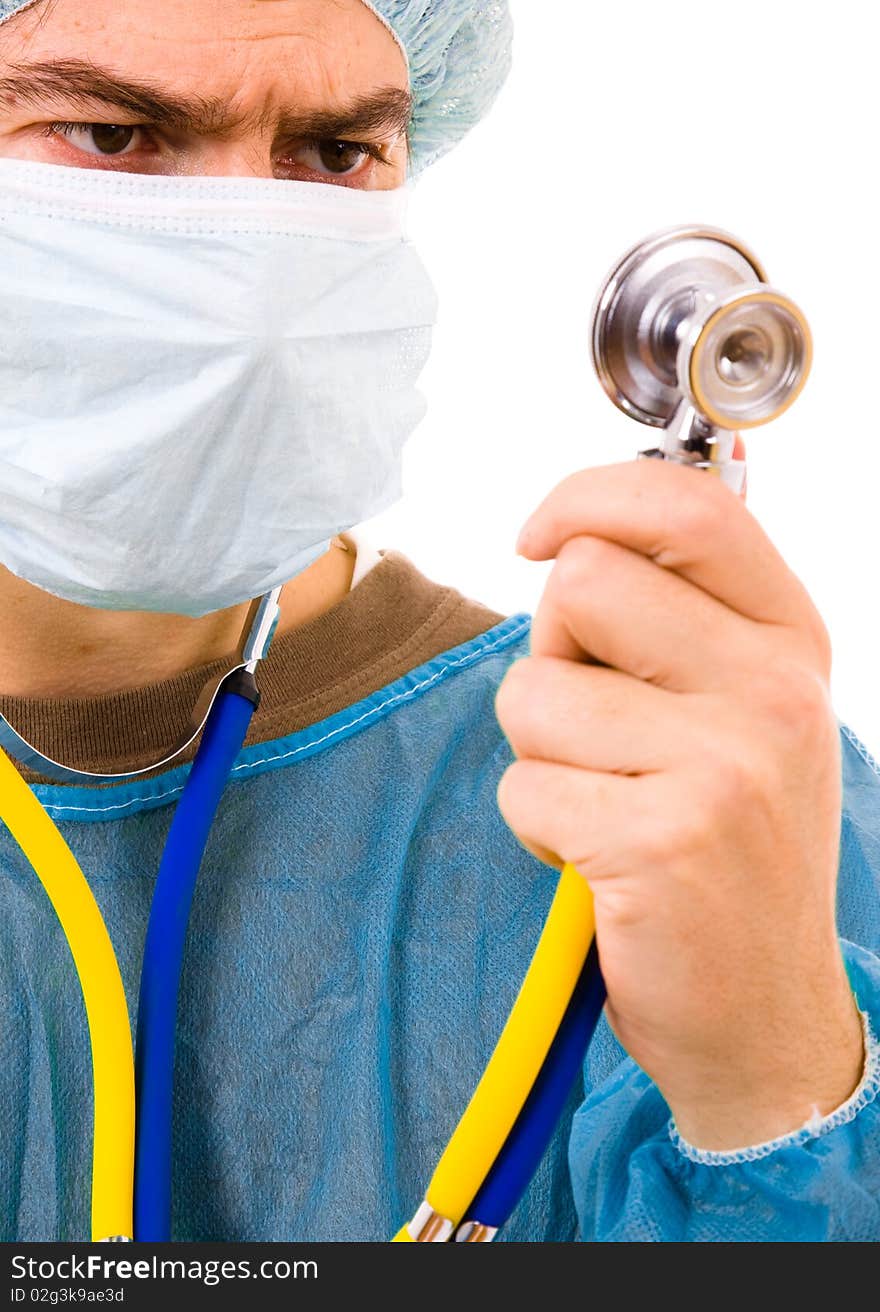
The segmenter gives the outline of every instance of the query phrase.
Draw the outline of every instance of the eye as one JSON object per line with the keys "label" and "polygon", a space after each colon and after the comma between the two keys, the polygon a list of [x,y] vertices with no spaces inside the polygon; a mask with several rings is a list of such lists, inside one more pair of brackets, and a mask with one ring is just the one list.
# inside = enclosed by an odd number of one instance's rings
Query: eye
{"label": "eye", "polygon": [[122,125],[91,123],[57,123],[52,125],[51,131],[66,138],[78,150],[90,155],[112,157],[131,153],[131,148],[140,145],[139,135],[143,130],[135,125]]}
{"label": "eye", "polygon": [[355,174],[361,170],[370,158],[382,158],[377,148],[372,148],[363,144],[339,140],[327,140],[303,144],[294,154],[297,163],[318,173],[338,176]]}

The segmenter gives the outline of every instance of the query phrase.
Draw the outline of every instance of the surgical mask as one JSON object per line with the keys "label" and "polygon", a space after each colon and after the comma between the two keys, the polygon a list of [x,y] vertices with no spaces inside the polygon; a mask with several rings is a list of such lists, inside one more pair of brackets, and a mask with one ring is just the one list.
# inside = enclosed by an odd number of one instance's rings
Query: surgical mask
{"label": "surgical mask", "polygon": [[425,411],[415,383],[427,357],[436,307],[433,288],[404,230],[406,191],[366,192],[338,185],[267,180],[143,176],[0,159],[0,562],[32,584],[70,601],[107,609],[173,612],[197,616],[251,599],[296,576],[326,550],[333,536],[377,514],[400,496],[401,448]]}

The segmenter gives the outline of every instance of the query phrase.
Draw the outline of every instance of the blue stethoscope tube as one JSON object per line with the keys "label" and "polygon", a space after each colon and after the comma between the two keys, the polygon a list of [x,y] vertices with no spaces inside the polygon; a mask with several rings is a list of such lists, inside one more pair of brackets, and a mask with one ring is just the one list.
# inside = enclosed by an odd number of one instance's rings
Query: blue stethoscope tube
{"label": "blue stethoscope tube", "polygon": [[[136,1061],[137,1130],[136,1135],[134,1217],[135,1240],[146,1242],[169,1242],[171,1233],[173,1080],[178,997],[189,920],[197,878],[216,812],[259,700],[253,676],[243,669],[228,679],[215,704],[169,830],[156,883],[145,942],[137,1022]],[[594,942],[540,1074],[502,1150],[468,1212],[468,1219],[493,1230],[502,1228],[524,1195],[563,1113],[603,1009],[606,995]]]}
{"label": "blue stethoscope tube", "polygon": [[551,1140],[576,1081],[581,1074],[586,1053],[600,1019],[606,998],[595,941],[591,947],[576,987],[540,1073],[504,1145],[467,1214],[468,1220],[491,1230],[500,1229],[507,1221],[525,1193]]}
{"label": "blue stethoscope tube", "polygon": [[146,936],[138,1006],[135,1059],[137,1120],[135,1157],[134,1238],[139,1241],[166,1242],[170,1240],[173,1083],[178,996],[188,925],[197,876],[214,819],[235,761],[241,749],[259,699],[253,675],[244,668],[231,675],[224,684],[204,730],[202,740],[172,821],[156,882]]}

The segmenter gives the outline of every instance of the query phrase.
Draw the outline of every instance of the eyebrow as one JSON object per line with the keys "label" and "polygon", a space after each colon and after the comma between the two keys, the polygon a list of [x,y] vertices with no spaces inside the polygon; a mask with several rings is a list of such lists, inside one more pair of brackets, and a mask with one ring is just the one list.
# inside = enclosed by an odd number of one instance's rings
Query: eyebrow
{"label": "eyebrow", "polygon": [[325,110],[265,109],[255,113],[235,112],[222,97],[176,96],[146,81],[124,79],[85,60],[61,60],[35,63],[16,63],[0,81],[0,104],[38,109],[45,101],[59,100],[86,114],[98,107],[122,111],[151,126],[220,137],[253,125],[264,129],[273,125],[284,135],[316,140],[337,140],[399,136],[408,130],[414,101],[408,91],[395,87],[382,87]]}

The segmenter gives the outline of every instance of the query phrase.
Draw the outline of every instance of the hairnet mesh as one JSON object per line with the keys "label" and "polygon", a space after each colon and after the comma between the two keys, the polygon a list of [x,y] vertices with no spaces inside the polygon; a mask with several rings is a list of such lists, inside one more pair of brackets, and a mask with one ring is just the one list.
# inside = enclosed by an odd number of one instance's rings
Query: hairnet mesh
{"label": "hairnet mesh", "polygon": [[[494,100],[510,69],[512,26],[507,0],[363,0],[398,38],[408,58],[414,107],[411,129],[411,151],[414,172],[418,172],[453,146],[484,116]],[[42,0],[0,0],[0,23],[22,10]]]}
{"label": "hairnet mesh", "polygon": [[415,172],[422,169],[460,140],[486,113],[496,97],[510,69],[512,26],[507,0],[364,0],[390,27],[399,38],[409,60],[414,109],[411,130],[411,148]]}

